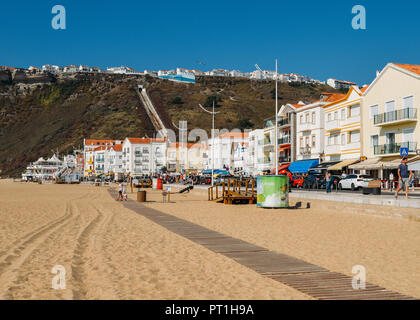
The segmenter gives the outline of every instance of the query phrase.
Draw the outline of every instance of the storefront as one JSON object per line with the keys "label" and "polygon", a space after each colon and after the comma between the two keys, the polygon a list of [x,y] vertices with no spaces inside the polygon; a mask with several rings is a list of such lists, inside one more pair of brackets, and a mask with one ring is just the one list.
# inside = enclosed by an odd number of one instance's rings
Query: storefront
{"label": "storefront", "polygon": [[352,159],[348,160],[345,160],[334,165],[329,167],[328,170],[329,171],[333,173],[331,174],[339,174],[341,175],[344,171],[346,174],[355,173],[357,174],[359,172],[354,172],[354,170],[350,170],[349,167],[350,166],[360,162],[360,160],[358,159]]}

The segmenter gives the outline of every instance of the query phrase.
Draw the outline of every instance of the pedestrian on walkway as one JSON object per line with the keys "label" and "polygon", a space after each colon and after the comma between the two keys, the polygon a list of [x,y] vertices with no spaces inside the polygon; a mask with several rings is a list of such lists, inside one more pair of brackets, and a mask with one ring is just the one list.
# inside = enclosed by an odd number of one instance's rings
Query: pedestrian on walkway
{"label": "pedestrian on walkway", "polygon": [[398,168],[399,185],[394,198],[398,199],[398,192],[405,189],[406,199],[408,199],[409,187],[409,182],[413,176],[413,172],[408,170],[407,159],[406,157],[403,157],[401,163]]}
{"label": "pedestrian on walkway", "polygon": [[331,175],[329,171],[327,171],[326,174],[326,192],[329,193],[331,192]]}
{"label": "pedestrian on walkway", "polygon": [[394,185],[394,176],[392,172],[391,172],[389,176],[389,187],[391,192],[393,191]]}

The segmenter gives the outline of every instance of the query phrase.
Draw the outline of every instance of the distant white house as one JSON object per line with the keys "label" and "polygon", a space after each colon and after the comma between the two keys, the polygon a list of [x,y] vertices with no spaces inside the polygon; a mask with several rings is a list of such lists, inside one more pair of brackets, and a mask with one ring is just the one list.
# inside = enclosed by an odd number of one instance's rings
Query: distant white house
{"label": "distant white house", "polygon": [[72,65],[64,67],[63,71],[66,73],[74,73],[78,72],[79,68],[75,65]]}
{"label": "distant white house", "polygon": [[78,69],[79,72],[89,72],[89,67],[85,65],[80,65]]}
{"label": "distant white house", "polygon": [[230,77],[246,77],[246,74],[238,70],[233,70],[229,72]]}
{"label": "distant white house", "polygon": [[119,67],[115,67],[107,68],[107,72],[111,73],[120,74],[137,74],[139,73],[135,70],[129,67],[123,66]]}
{"label": "distant white house", "polygon": [[30,66],[28,69],[29,71],[34,72],[40,72],[41,70],[41,68],[33,66]]}
{"label": "distant white house", "polygon": [[345,89],[349,89],[353,86],[357,84],[353,82],[339,80],[333,79],[328,79],[327,82],[327,84],[335,89],[339,89],[343,88]]}

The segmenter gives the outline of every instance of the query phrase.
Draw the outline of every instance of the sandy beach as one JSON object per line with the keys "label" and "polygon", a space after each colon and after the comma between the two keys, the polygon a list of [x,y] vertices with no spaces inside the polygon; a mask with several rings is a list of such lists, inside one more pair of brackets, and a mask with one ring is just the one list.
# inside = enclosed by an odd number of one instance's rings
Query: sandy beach
{"label": "sandy beach", "polygon": [[[42,185],[21,183],[2,180],[0,184],[0,299],[312,299],[298,291],[261,275],[225,257],[175,234],[128,209],[111,197],[107,187],[95,187],[91,185]],[[311,209],[287,211],[269,211],[250,206],[228,206],[207,201],[206,191],[195,190],[189,194],[172,196],[172,203],[162,203],[161,191],[147,190],[148,201],[145,205],[245,241],[310,262],[333,271],[351,275],[353,265],[364,265],[367,271],[367,281],[407,295],[420,298],[420,222],[373,216],[374,211],[386,208],[363,208],[355,206],[311,201]],[[66,290],[53,290],[51,284],[54,275],[50,271],[57,264],[66,268]],[[129,193],[129,198],[135,199],[136,194]]]}
{"label": "sandy beach", "polygon": [[[0,189],[0,299],[309,299],[309,297],[280,283],[262,276],[221,255],[214,253],[171,232],[124,207],[109,195],[106,187],[96,187],[89,185],[47,185],[27,184],[1,180]],[[66,290],[52,290],[52,268],[56,265],[63,265],[66,271]]]}

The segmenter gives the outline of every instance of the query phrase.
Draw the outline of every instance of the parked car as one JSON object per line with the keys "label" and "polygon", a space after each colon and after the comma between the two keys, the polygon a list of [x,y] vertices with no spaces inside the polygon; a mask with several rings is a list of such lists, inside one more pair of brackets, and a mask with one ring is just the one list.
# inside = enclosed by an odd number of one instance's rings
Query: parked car
{"label": "parked car", "polygon": [[320,189],[325,188],[325,179],[324,175],[320,174],[309,174],[304,180],[302,185],[304,189]]}
{"label": "parked car", "polygon": [[373,178],[367,175],[361,175],[351,174],[353,175],[349,175],[345,178],[340,181],[338,186],[340,190],[343,189],[349,189],[353,191],[362,189],[364,187],[368,187],[370,181],[374,180]]}

